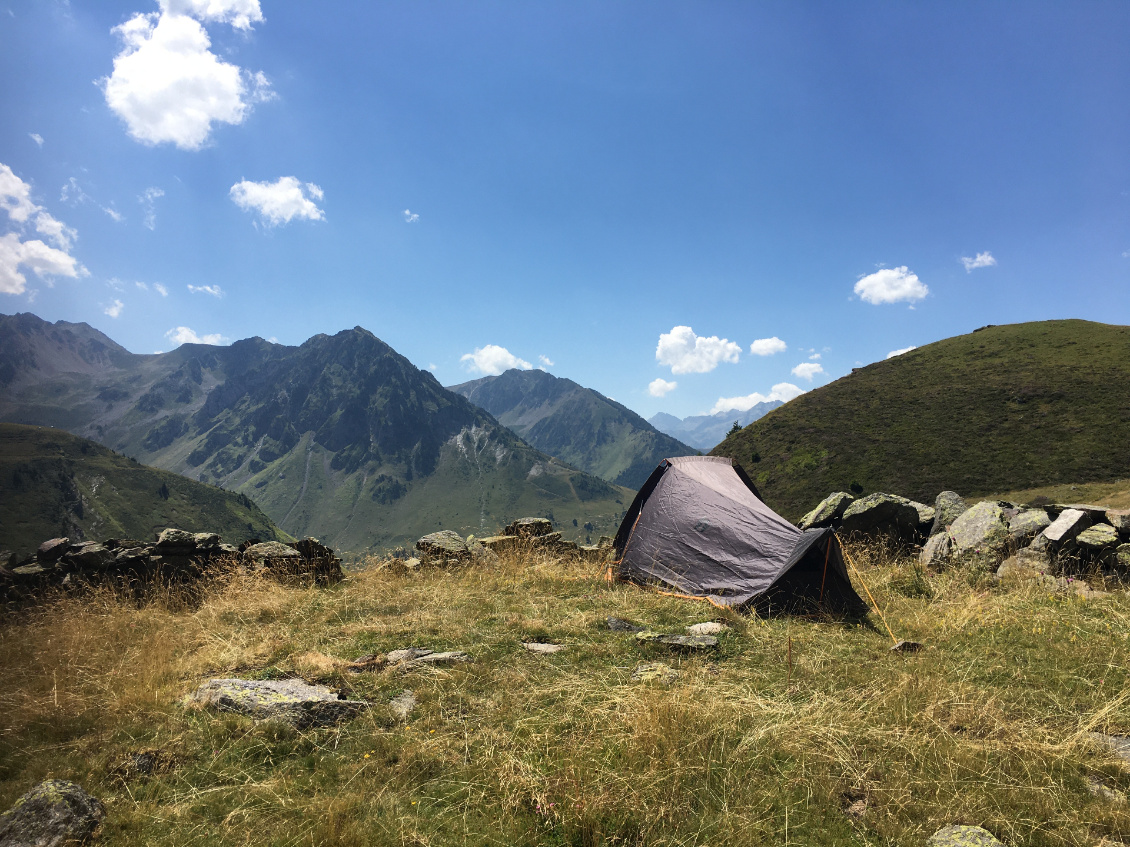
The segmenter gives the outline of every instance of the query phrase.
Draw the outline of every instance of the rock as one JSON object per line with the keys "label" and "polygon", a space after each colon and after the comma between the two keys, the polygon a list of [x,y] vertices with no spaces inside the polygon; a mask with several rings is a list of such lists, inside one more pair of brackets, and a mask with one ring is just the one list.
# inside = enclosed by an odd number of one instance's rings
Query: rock
{"label": "rock", "polygon": [[413,691],[405,689],[390,701],[390,707],[395,717],[402,721],[406,721],[418,703]]}
{"label": "rock", "polygon": [[609,616],[607,619],[607,625],[609,629],[614,631],[635,632],[642,632],[645,628],[624,619]]}
{"label": "rock", "polygon": [[1024,510],[1008,520],[1008,530],[1011,543],[1016,547],[1023,547],[1052,523],[1045,510],[1036,508]]}
{"label": "rock", "polygon": [[1111,509],[1107,511],[1105,516],[1107,521],[1122,535],[1130,537],[1130,509],[1118,510]]}
{"label": "rock", "polygon": [[855,818],[861,818],[865,813],[867,809],[867,802],[864,798],[855,800],[844,810],[846,815]]}
{"label": "rock", "polygon": [[504,535],[527,539],[547,535],[553,532],[552,523],[547,518],[525,517],[514,521],[503,530]]}
{"label": "rock", "polygon": [[1008,545],[1009,535],[1003,512],[999,504],[992,501],[982,501],[967,510],[950,526],[949,533],[952,540],[952,556],[956,559],[968,560],[975,565],[995,569],[1003,557]]}
{"label": "rock", "polygon": [[923,645],[919,642],[907,640],[900,640],[890,648],[890,652],[909,653],[919,652],[923,649]]}
{"label": "rock", "polygon": [[466,541],[457,533],[451,530],[443,530],[423,536],[417,541],[415,547],[422,554],[421,558],[424,564],[443,564],[469,561],[471,557]]}
{"label": "rock", "polygon": [[387,654],[386,659],[389,664],[397,664],[413,660],[430,654],[434,651],[422,648],[410,647],[391,651]]}
{"label": "rock", "polygon": [[1078,547],[1091,553],[1097,553],[1107,548],[1116,546],[1120,540],[1118,533],[1113,526],[1103,523],[1097,523],[1084,530],[1076,536],[1075,543]]}
{"label": "rock", "polygon": [[939,569],[943,568],[950,560],[952,548],[952,540],[948,533],[944,531],[933,535],[928,539],[919,556],[920,563],[923,567]]}
{"label": "rock", "polygon": [[1055,520],[1039,534],[1049,541],[1053,549],[1058,549],[1071,542],[1090,525],[1091,521],[1086,512],[1078,509],[1067,508],[1063,510]]}
{"label": "rock", "polygon": [[182,548],[195,549],[196,545],[195,534],[176,528],[166,528],[159,533],[157,542],[157,546],[161,548]]}
{"label": "rock", "polygon": [[205,532],[193,533],[193,539],[197,548],[206,548],[210,549],[219,547],[221,543],[221,538],[218,534]]}
{"label": "rock", "polygon": [[910,504],[917,510],[919,518],[918,532],[925,537],[929,534],[936,516],[936,511],[934,507],[914,501],[910,501]]}
{"label": "rock", "polygon": [[1086,504],[1053,504],[1046,507],[1053,517],[1057,516],[1068,510],[1074,510],[1084,512],[1092,523],[1104,521],[1107,509],[1106,507]]}
{"label": "rock", "polygon": [[18,579],[23,580],[32,580],[54,572],[54,568],[35,563],[27,565],[18,566],[11,569],[11,574]]}
{"label": "rock", "polygon": [[1093,742],[1118,758],[1125,764],[1130,765],[1130,737],[1109,735],[1095,732],[1092,732],[1087,735]]}
{"label": "rock", "polygon": [[602,546],[598,545],[579,545],[579,553],[583,559],[595,563],[605,562],[609,559],[614,551],[611,547]]}
{"label": "rock", "polygon": [[536,642],[524,642],[522,646],[527,650],[533,653],[542,654],[551,654],[559,652],[565,649],[564,645],[550,643]]}
{"label": "rock", "polygon": [[998,580],[1005,579],[1012,577],[1023,578],[1032,578],[1038,576],[1042,572],[1028,564],[1017,555],[1015,555],[1003,561],[996,571],[996,577]]}
{"label": "rock", "polygon": [[717,635],[730,630],[729,626],[720,622],[715,622],[704,622],[691,625],[685,627],[686,632],[691,635]]}
{"label": "rock", "polygon": [[467,546],[472,562],[479,565],[489,565],[497,563],[499,560],[497,553],[492,549],[485,546],[479,541],[475,539],[468,539]]}
{"label": "rock", "polygon": [[48,780],[41,783],[22,796],[12,807],[0,817],[0,843],[6,847],[59,847],[63,845],[87,843],[93,836],[105,814],[103,804],[72,781]]}
{"label": "rock", "polygon": [[429,665],[471,662],[471,658],[467,653],[460,651],[435,652],[428,649],[413,647],[390,651],[387,655],[387,660],[390,665],[396,665],[405,668],[421,665]]}
{"label": "rock", "polygon": [[157,749],[148,749],[129,754],[123,762],[114,769],[114,773],[124,779],[130,780],[145,776],[167,773],[174,769],[177,763],[175,756],[163,750]]}
{"label": "rock", "polygon": [[1091,795],[1103,800],[1116,803],[1123,803],[1126,799],[1125,795],[1120,791],[1110,788],[1099,776],[1092,774],[1088,774],[1085,780],[1086,786],[1088,791]]}
{"label": "rock", "polygon": [[1114,552],[1116,565],[1120,568],[1130,570],[1130,543],[1123,544],[1116,548]]}
{"label": "rock", "polygon": [[811,511],[804,516],[797,525],[800,529],[804,530],[829,526],[835,521],[842,517],[846,509],[854,502],[855,498],[852,494],[845,492],[836,492],[827,497]]}
{"label": "rock", "polygon": [[244,550],[244,556],[251,560],[258,569],[266,568],[272,570],[290,570],[301,564],[301,554],[288,545],[274,540],[268,542],[261,542],[250,546]]}
{"label": "rock", "polygon": [[938,830],[926,840],[927,847],[1004,847],[1006,846],[986,830],[978,826],[971,826],[951,825]]}
{"label": "rock", "polygon": [[[535,548],[544,549],[553,549],[561,547],[568,547],[570,543],[562,541],[562,532],[552,532],[543,535],[530,537],[530,540]],[[572,547],[576,548],[575,543]]]}
{"label": "rock", "polygon": [[631,675],[631,681],[639,683],[646,682],[657,682],[664,685],[669,685],[676,681],[679,673],[664,663],[641,663],[636,666]]}
{"label": "rock", "polygon": [[71,549],[62,560],[74,567],[85,569],[101,569],[114,562],[116,557],[114,552],[106,548],[102,543],[88,542]]}
{"label": "rock", "polygon": [[649,631],[636,632],[636,639],[638,643],[662,644],[678,650],[701,651],[715,648],[718,644],[718,639],[710,635],[675,635]]}
{"label": "rock", "polygon": [[17,555],[12,551],[4,550],[0,550],[0,569],[6,570],[16,566],[17,560]]}
{"label": "rock", "polygon": [[900,496],[881,493],[874,493],[853,502],[844,512],[841,527],[845,534],[857,533],[874,537],[885,537],[893,542],[900,543],[912,541],[917,534],[919,522],[919,513],[909,500]]}
{"label": "rock", "polygon": [[253,681],[238,679],[213,679],[202,685],[186,699],[186,705],[244,714],[259,720],[274,719],[288,723],[299,729],[315,726],[330,726],[352,718],[369,705],[367,702],[340,699],[324,686],[310,685],[299,679]]}
{"label": "rock", "polygon": [[955,521],[967,508],[965,501],[954,491],[943,491],[937,497],[935,503],[935,518],[930,530],[931,536],[941,533]]}
{"label": "rock", "polygon": [[520,544],[520,540],[515,536],[499,535],[487,537],[480,539],[480,543],[486,548],[498,554],[517,548]]}
{"label": "rock", "polygon": [[360,673],[376,669],[386,664],[387,660],[386,656],[379,654],[368,654],[357,658],[351,662],[345,665],[345,670],[351,673]]}
{"label": "rock", "polygon": [[36,562],[42,565],[51,565],[55,563],[68,551],[70,544],[70,539],[66,537],[61,537],[48,540],[39,545],[36,552]]}

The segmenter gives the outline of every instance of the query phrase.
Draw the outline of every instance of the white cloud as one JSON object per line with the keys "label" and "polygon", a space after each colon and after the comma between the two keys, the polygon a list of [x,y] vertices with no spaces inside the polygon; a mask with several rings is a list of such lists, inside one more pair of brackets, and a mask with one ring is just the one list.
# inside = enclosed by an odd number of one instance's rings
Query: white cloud
{"label": "white cloud", "polygon": [[309,220],[325,220],[324,212],[315,204],[325,196],[320,187],[312,183],[301,183],[295,176],[281,177],[273,183],[243,180],[232,186],[229,193],[235,204],[246,211],[258,212],[267,225],[272,226],[288,223],[295,218]]}
{"label": "white cloud", "polygon": [[918,348],[915,345],[891,351],[887,354],[886,359],[888,359],[904,354]]}
{"label": "white cloud", "polygon": [[816,375],[824,373],[824,370],[821,364],[814,362],[805,362],[797,365],[790,371],[793,375],[811,382]]}
{"label": "white cloud", "polygon": [[100,81],[107,104],[125,123],[130,136],[145,144],[171,143],[185,150],[199,150],[208,140],[214,123],[240,124],[250,110],[249,100],[266,99],[260,91],[267,83],[262,74],[252,74],[210,52],[211,42],[203,26],[189,14],[210,22],[227,22],[242,30],[263,19],[257,3],[201,0],[162,0],[162,13],[138,14],[112,30],[123,42],[123,50],[114,58],[112,75]]}
{"label": "white cloud", "polygon": [[419,213],[413,213],[409,210],[405,209],[403,213],[404,217],[406,223],[413,223],[418,222],[419,218]]}
{"label": "white cloud", "polygon": [[138,202],[141,204],[144,211],[144,218],[143,223],[145,227],[151,230],[155,230],[156,222],[156,216],[155,201],[165,194],[164,190],[158,187],[149,187],[138,198]]}
{"label": "white cloud", "polygon": [[460,360],[469,370],[488,375],[498,375],[509,369],[515,368],[525,370],[532,369],[531,363],[515,356],[506,349],[500,346],[488,344],[481,348],[476,348],[473,353],[464,354]]}
{"label": "white cloud", "polygon": [[814,352],[809,356],[809,359],[814,361],[822,359],[822,354]]}
{"label": "white cloud", "polygon": [[190,328],[182,326],[179,326],[166,332],[166,336],[173,344],[178,346],[187,343],[213,345],[220,345],[225,343],[226,339],[220,334],[208,334],[201,336]]}
{"label": "white cloud", "polygon": [[62,250],[69,250],[77,236],[77,231],[59,221],[45,211],[40,211],[36,216],[35,229]]}
{"label": "white cloud", "polygon": [[189,283],[187,287],[190,293],[196,294],[201,293],[208,294],[217,298],[222,298],[225,294],[219,285],[213,285],[195,286]]}
{"label": "white cloud", "polygon": [[722,362],[737,363],[740,357],[741,347],[737,344],[726,339],[721,339],[716,336],[708,337],[697,337],[690,326],[674,326],[670,333],[661,334],[656,351],[656,359],[662,365],[670,366],[673,374],[694,373],[706,373],[712,371]]}
{"label": "white cloud", "polygon": [[163,297],[168,297],[168,292],[167,287],[160,283],[153,283],[153,288]]}
{"label": "white cloud", "polygon": [[896,268],[885,268],[869,275],[861,277],[854,287],[854,292],[866,302],[876,305],[904,301],[913,302],[925,298],[929,292],[928,287],[916,275],[908,270],[907,265]]}
{"label": "white cloud", "polygon": [[543,367],[553,367],[555,363],[545,355],[539,355],[538,358],[539,361]]}
{"label": "white cloud", "polygon": [[976,254],[975,258],[963,257],[960,260],[966,271],[968,273],[975,269],[998,265],[996,260],[989,251],[984,251]]}
{"label": "white cloud", "polygon": [[44,138],[37,133],[29,133],[29,136],[41,149],[44,143]]}
{"label": "white cloud", "polygon": [[123,302],[119,299],[115,299],[110,305],[105,307],[103,311],[107,315],[112,318],[118,318],[124,307]]}
{"label": "white cloud", "polygon": [[667,381],[661,378],[657,378],[648,385],[649,394],[654,397],[662,397],[674,390],[677,386],[677,382],[673,381]]}
{"label": "white cloud", "polygon": [[432,371],[430,372],[434,372],[439,368],[434,363],[429,363],[428,367],[427,365],[427,370]]}
{"label": "white cloud", "polygon": [[40,211],[40,207],[30,200],[31,187],[13,172],[10,167],[4,164],[0,164],[0,209],[7,211],[9,218],[16,223],[26,223],[32,215]]}
{"label": "white cloud", "polygon": [[775,336],[770,338],[758,339],[751,344],[750,351],[753,355],[768,356],[787,350],[786,342]]}
{"label": "white cloud", "polygon": [[22,266],[50,284],[52,276],[64,276],[74,278],[87,275],[86,269],[67,253],[52,247],[39,240],[21,241],[17,233],[9,233],[0,237],[0,293],[21,294],[26,290],[26,276],[19,270]]}
{"label": "white cloud", "polygon": [[121,223],[125,220],[124,216],[112,207],[102,207],[102,211],[106,213],[109,217],[117,223]]}
{"label": "white cloud", "polygon": [[768,395],[755,392],[749,395],[729,398],[719,398],[710,411],[710,414],[729,411],[746,411],[760,403],[775,401],[788,402],[806,391],[791,383],[780,383],[774,385]]}

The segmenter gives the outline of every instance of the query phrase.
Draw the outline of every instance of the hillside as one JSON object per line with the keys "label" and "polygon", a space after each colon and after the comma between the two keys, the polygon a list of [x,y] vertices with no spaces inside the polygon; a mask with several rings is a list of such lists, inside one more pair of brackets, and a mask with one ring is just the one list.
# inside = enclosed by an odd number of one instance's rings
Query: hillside
{"label": "hillside", "polygon": [[263,540],[290,540],[247,496],[200,483],[171,472],[143,466],[96,443],[57,429],[0,423],[0,548],[14,552],[21,558],[31,554],[42,541],[57,536],[102,540],[109,537],[153,540],[155,532],[167,527],[216,532],[231,544],[253,537]]}
{"label": "hillside", "polygon": [[939,491],[950,488],[966,496],[1059,484],[1107,481],[1130,476],[1130,343],[1130,327],[1105,325],[1076,319],[989,327],[928,345],[864,368],[791,401],[727,439],[711,453],[734,458],[754,479],[770,505],[795,521],[830,492],[855,488],[864,492],[887,491],[930,502]]}
{"label": "hillside", "polygon": [[498,376],[490,376],[448,388],[485,410],[535,448],[615,484],[638,489],[663,458],[692,454],[695,450],[658,430],[634,412],[593,390],[543,371],[511,369]]}
{"label": "hillside", "polygon": [[720,412],[710,415],[695,415],[680,419],[676,416],[660,412],[650,418],[648,422],[658,430],[684,442],[699,450],[709,450],[715,447],[727,436],[735,422],[743,427],[762,417],[770,411],[782,405],[782,401],[775,400],[758,403],[746,411],[732,411]]}
{"label": "hillside", "polygon": [[224,347],[187,344],[167,354],[135,355],[124,351],[101,357],[79,357],[80,364],[44,369],[43,362],[65,363],[72,350],[97,341],[109,350],[118,346],[86,325],[48,324],[30,315],[0,316],[4,350],[35,350],[37,354],[0,360],[12,375],[12,389],[0,395],[0,420],[55,426],[95,440],[143,462],[251,496],[280,527],[294,536],[313,535],[334,546],[354,551],[405,544],[440,527],[481,535],[524,515],[551,516],[567,536],[581,540],[614,531],[633,493],[556,461],[529,446],[479,408],[451,392],[361,327],[331,336],[319,335],[294,348],[252,338]]}

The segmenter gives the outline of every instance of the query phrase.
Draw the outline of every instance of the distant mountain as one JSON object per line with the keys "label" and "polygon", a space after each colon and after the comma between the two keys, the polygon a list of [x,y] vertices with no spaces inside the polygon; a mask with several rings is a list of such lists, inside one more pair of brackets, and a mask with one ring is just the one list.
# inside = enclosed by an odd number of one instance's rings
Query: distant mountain
{"label": "distant mountain", "polygon": [[689,416],[683,419],[661,412],[651,417],[649,421],[656,429],[688,444],[699,450],[710,450],[723,440],[736,422],[743,427],[762,417],[770,411],[782,405],[782,401],[769,401],[760,403],[743,412],[733,411],[719,412],[712,415]]}
{"label": "distant mountain", "polygon": [[770,505],[792,520],[800,517],[830,492],[853,489],[864,494],[882,490],[930,503],[940,490],[951,489],[968,496],[1069,482],[1086,483],[1130,478],[1130,328],[1072,319],[989,327],[928,345],[856,370],[848,376],[804,394],[725,440],[712,453],[731,457],[750,474]]}
{"label": "distant mountain", "polygon": [[219,533],[227,542],[236,544],[253,537],[263,540],[290,540],[247,496],[206,485],[171,472],[143,466],[96,443],[55,428],[0,424],[0,547],[26,557],[44,540],[62,535],[75,539],[131,538],[152,541],[156,532],[167,527]]}
{"label": "distant mountain", "polygon": [[615,484],[638,489],[663,458],[695,453],[693,449],[658,430],[634,412],[593,390],[543,371],[511,369],[502,374],[451,386],[449,390],[461,395],[488,412],[534,447]]}
{"label": "distant mountain", "polygon": [[0,393],[0,420],[54,426],[91,438],[147,463],[247,494],[283,529],[293,535],[313,535],[334,546],[353,551],[404,544],[441,527],[479,535],[522,515],[552,516],[570,538],[614,531],[632,493],[563,464],[534,449],[462,397],[444,390],[429,372],[421,371],[362,327],[329,336],[317,335],[295,348],[252,338],[224,347],[188,344],[166,354],[133,355],[85,324],[47,324],[33,315],[0,316],[0,370],[12,387]]}

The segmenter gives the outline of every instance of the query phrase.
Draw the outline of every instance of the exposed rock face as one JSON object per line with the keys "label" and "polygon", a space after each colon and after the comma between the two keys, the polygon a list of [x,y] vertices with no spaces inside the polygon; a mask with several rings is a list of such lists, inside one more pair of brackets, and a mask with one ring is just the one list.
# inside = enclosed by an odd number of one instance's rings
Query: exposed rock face
{"label": "exposed rock face", "polygon": [[1130,510],[1108,510],[1106,513],[1106,520],[1124,537],[1130,537]]}
{"label": "exposed rock face", "polygon": [[351,718],[368,706],[367,702],[340,699],[326,687],[310,685],[299,679],[274,680],[213,679],[204,684],[186,698],[185,705],[243,714],[261,720],[272,719],[286,722],[300,729],[315,726],[330,726]]}
{"label": "exposed rock face", "polygon": [[664,663],[641,663],[635,667],[630,678],[634,682],[657,682],[663,685],[671,685],[678,679],[679,673]]}
{"label": "exposed rock face", "polygon": [[718,639],[711,635],[679,635],[648,631],[644,630],[634,635],[638,643],[661,644],[677,650],[696,651],[710,650],[718,646]]}
{"label": "exposed rock face", "polygon": [[952,540],[949,534],[943,531],[930,537],[924,546],[920,554],[920,562],[924,567],[940,569],[949,562],[952,549]]}
{"label": "exposed rock face", "polygon": [[941,533],[948,527],[968,508],[964,500],[954,491],[943,491],[937,497],[935,503],[935,518],[930,530],[931,536]]}
{"label": "exposed rock face", "polygon": [[452,530],[443,530],[423,536],[416,543],[416,548],[422,555],[423,561],[427,563],[466,561],[470,559],[470,552],[464,538]]}
{"label": "exposed rock face", "polygon": [[916,536],[920,519],[918,510],[912,502],[900,496],[881,493],[875,493],[855,501],[844,511],[841,527],[846,534],[857,533],[872,536],[885,536],[893,541],[910,541]]}
{"label": "exposed rock face", "polygon": [[1091,553],[1097,553],[1105,548],[1117,545],[1119,541],[1119,535],[1113,526],[1106,524],[1094,524],[1075,537],[1075,544],[1080,548]]}
{"label": "exposed rock face", "polygon": [[923,535],[928,534],[931,529],[936,516],[936,508],[914,501],[910,501],[911,505],[917,510],[919,518],[918,532]]}
{"label": "exposed rock face", "polygon": [[1050,525],[1051,521],[1044,509],[1024,509],[1008,520],[1008,524],[1010,540],[1013,545],[1019,547],[1025,546],[1036,536]]}
{"label": "exposed rock face", "polygon": [[1060,548],[1070,543],[1091,524],[1091,520],[1087,513],[1082,510],[1069,508],[1062,511],[1055,521],[1042,531],[1041,535],[1052,543],[1053,548]]}
{"label": "exposed rock face", "polygon": [[837,492],[828,496],[814,509],[804,516],[797,525],[802,530],[831,526],[833,522],[841,518],[849,506],[854,502],[855,498],[852,494],[845,492]]}
{"label": "exposed rock face", "polygon": [[1008,547],[1009,533],[1004,513],[999,504],[991,501],[982,501],[964,512],[950,527],[949,534],[953,542],[952,551],[953,558],[966,559],[973,559],[983,565],[995,568],[1002,558]]}
{"label": "exposed rock face", "polygon": [[1006,846],[986,830],[977,826],[966,826],[954,825],[942,828],[929,837],[926,843],[928,847],[1004,847]]}
{"label": "exposed rock face", "polygon": [[25,794],[6,812],[0,817],[0,843],[6,847],[60,847],[67,845],[88,843],[105,815],[102,803],[73,782],[58,780],[47,780]]}
{"label": "exposed rock face", "polygon": [[504,535],[522,538],[529,538],[545,536],[553,532],[552,523],[546,518],[526,517],[514,521],[503,530]]}
{"label": "exposed rock face", "polygon": [[36,551],[36,561],[41,565],[52,565],[67,552],[70,543],[70,539],[66,537],[60,537],[43,542]]}

